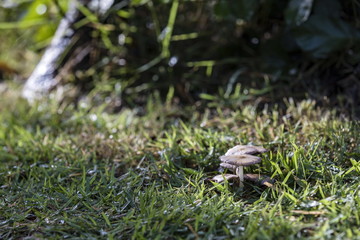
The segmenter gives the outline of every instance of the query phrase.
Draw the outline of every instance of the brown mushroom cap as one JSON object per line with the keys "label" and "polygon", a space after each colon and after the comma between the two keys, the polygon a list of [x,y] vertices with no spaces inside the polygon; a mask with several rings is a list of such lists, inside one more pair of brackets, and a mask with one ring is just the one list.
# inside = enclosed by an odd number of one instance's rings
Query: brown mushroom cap
{"label": "brown mushroom cap", "polygon": [[225,156],[235,155],[252,154],[257,154],[267,152],[268,150],[262,147],[257,146],[243,145],[238,145],[228,150],[225,154]]}
{"label": "brown mushroom cap", "polygon": [[247,166],[259,163],[261,162],[261,158],[252,155],[244,154],[242,155],[235,155],[221,156],[220,159],[222,162],[230,164],[237,166]]}
{"label": "brown mushroom cap", "polygon": [[228,181],[232,179],[238,179],[238,176],[233,174],[225,174],[221,175],[217,175],[215,176],[211,179],[209,179],[218,183],[220,183],[224,181],[225,181],[225,179]]}
{"label": "brown mushroom cap", "polygon": [[233,170],[234,170],[238,167],[235,165],[233,165],[228,163],[222,162],[224,163],[220,163],[220,165],[221,167]]}

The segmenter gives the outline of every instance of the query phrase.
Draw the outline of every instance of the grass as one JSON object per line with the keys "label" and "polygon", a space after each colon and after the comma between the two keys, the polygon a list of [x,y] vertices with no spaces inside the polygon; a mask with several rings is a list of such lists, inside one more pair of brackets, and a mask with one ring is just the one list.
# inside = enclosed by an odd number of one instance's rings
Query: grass
{"label": "grass", "polygon": [[[119,114],[106,114],[104,106],[89,107],[84,100],[77,108],[72,104],[58,103],[51,100],[31,106],[17,96],[17,91],[3,91],[0,106],[0,239],[11,239],[206,239],[360,239],[360,133],[360,124],[317,107],[314,102],[309,100],[296,103],[291,100],[284,101],[286,108],[258,109],[250,104],[234,110],[208,102],[213,107],[202,110],[194,106],[182,108],[172,103],[171,97],[163,104],[156,96],[149,100],[146,108],[124,109]],[[218,173],[219,157],[229,148],[235,145],[249,143],[265,146],[270,152],[262,155],[263,161],[260,165],[246,168],[245,172],[262,173],[277,180],[273,189],[246,183],[243,191],[232,183],[217,184],[207,180]]]}

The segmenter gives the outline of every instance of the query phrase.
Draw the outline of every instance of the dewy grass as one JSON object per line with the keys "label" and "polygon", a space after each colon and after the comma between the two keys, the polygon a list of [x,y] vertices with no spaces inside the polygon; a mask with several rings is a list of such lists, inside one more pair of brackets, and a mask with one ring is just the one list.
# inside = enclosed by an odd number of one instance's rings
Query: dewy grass
{"label": "dewy grass", "polygon": [[[332,113],[317,109],[312,101],[294,102],[288,100],[286,112],[266,110],[260,111],[249,105],[235,111],[219,107],[200,112],[194,107],[182,109],[178,106],[167,103],[163,105],[155,99],[149,102],[145,114],[139,115],[136,110],[125,109],[118,114],[106,114],[99,108],[76,108],[72,105],[60,105],[51,101],[31,107],[17,97],[5,92],[0,100],[0,239],[37,238],[118,239],[287,239],[299,238],[322,239],[360,239],[360,174],[359,123],[337,117]],[[207,180],[218,173],[219,157],[231,146],[249,143],[258,144],[270,149],[259,166],[250,167],[249,172],[265,174],[277,180],[273,189],[246,183],[243,189],[230,183],[218,184]]]}

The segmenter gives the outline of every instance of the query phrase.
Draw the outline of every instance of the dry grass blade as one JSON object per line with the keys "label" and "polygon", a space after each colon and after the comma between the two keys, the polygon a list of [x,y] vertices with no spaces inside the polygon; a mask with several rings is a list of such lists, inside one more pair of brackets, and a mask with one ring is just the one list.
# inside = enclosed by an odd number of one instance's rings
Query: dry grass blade
{"label": "dry grass blade", "polygon": [[322,215],[326,213],[325,211],[312,211],[296,210],[292,210],[291,212],[295,214],[304,215]]}

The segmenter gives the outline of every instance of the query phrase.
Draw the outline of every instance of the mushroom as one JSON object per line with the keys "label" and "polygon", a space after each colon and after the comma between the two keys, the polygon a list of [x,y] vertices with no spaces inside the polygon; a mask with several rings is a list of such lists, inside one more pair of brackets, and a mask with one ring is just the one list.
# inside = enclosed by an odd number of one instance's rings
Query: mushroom
{"label": "mushroom", "polygon": [[235,173],[235,171],[237,167],[237,166],[227,163],[223,162],[224,163],[220,163],[220,165],[221,167],[229,169],[234,171]]}
{"label": "mushroom", "polygon": [[228,150],[225,154],[225,156],[234,155],[238,155],[249,154],[251,155],[256,154],[254,155],[261,153],[267,152],[268,150],[262,147],[257,146],[245,145],[238,145]]}
{"label": "mushroom", "polygon": [[225,155],[220,157],[220,160],[224,163],[222,163],[224,168],[225,167],[230,168],[229,164],[235,166],[235,170],[236,174],[239,178],[240,182],[240,186],[243,187],[244,177],[243,167],[259,163],[261,162],[261,158],[251,155],[247,154],[244,154],[240,155]]}
{"label": "mushroom", "polygon": [[231,174],[224,174],[222,175],[218,175],[214,176],[211,180],[216,182],[219,183],[224,182],[222,181],[228,180],[226,181],[233,179],[237,179],[238,177],[237,175]]}

